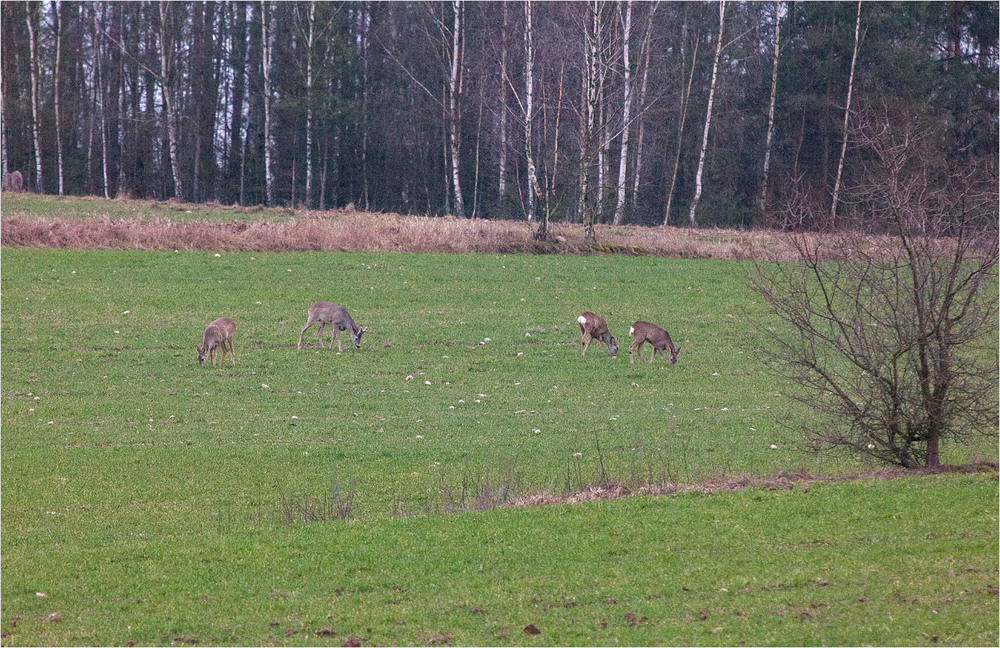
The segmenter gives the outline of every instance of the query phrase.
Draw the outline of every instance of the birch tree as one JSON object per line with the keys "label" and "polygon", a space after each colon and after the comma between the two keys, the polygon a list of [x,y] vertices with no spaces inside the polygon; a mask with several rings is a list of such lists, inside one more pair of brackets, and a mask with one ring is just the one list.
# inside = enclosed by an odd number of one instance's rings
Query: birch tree
{"label": "birch tree", "polygon": [[580,195],[578,211],[585,230],[585,239],[593,244],[596,240],[594,225],[595,210],[593,196],[593,192],[589,190],[589,177],[593,156],[594,132],[599,88],[598,71],[599,43],[601,36],[600,4],[598,0],[591,0],[586,3],[586,13],[584,19],[584,57],[585,67],[582,85],[582,100],[584,104],[581,114],[581,121],[579,187]]}
{"label": "birch tree", "polygon": [[458,218],[465,218],[464,205],[460,180],[460,118],[463,64],[462,59],[462,0],[453,0],[453,23],[452,36],[451,67],[448,81],[449,99],[449,139],[451,158],[451,172],[454,196],[455,214]]}
{"label": "birch tree", "polygon": [[506,166],[508,145],[507,140],[507,63],[508,49],[507,45],[508,15],[508,2],[502,2],[502,11],[501,42],[499,114],[500,122],[500,137],[498,169],[498,203],[503,206],[506,195],[506,177],[507,173]]}
{"label": "birch tree", "polygon": [[842,142],[833,192],[830,215],[831,219],[831,226],[836,224],[838,198],[848,137],[848,129],[852,96],[854,74],[859,44],[860,22],[861,4],[859,0],[857,8],[854,44],[848,84],[848,90],[844,114]]}
{"label": "birch tree", "polygon": [[533,31],[531,0],[525,0],[524,8],[525,14],[524,40],[525,54],[525,119],[524,123],[525,135],[525,153],[528,170],[528,180],[526,210],[526,217],[529,222],[534,221],[534,209],[536,189],[536,170],[532,150],[533,96],[533,70],[534,64]]}
{"label": "birch tree", "polygon": [[639,112],[638,121],[639,128],[633,176],[632,203],[634,209],[638,202],[638,195],[640,184],[645,125],[645,116],[646,108],[645,104],[647,93],[649,65],[651,50],[651,36],[654,16],[659,6],[660,0],[656,0],[650,8],[647,17],[642,49],[642,79],[636,103]]}
{"label": "birch tree", "polygon": [[271,115],[271,59],[272,55],[269,19],[270,11],[265,0],[261,0],[261,29],[262,63],[264,86],[264,94],[263,101],[265,117],[264,122],[265,191],[267,207],[273,206],[273,190],[274,176],[272,168]]}
{"label": "birch tree", "polygon": [[[696,34],[687,86],[683,90],[681,96],[677,134],[677,143],[672,174],[667,196],[663,226],[668,225],[671,212],[671,207],[675,189],[683,143],[683,137],[690,95],[697,59],[697,52],[700,39]],[[688,13],[686,8],[684,22],[682,26],[681,49],[681,68],[683,72],[684,65],[686,37],[688,26]]]}
{"label": "birch tree", "polygon": [[[313,205],[312,193],[313,163],[312,149],[313,145],[313,119],[314,115],[312,91],[313,83],[313,59],[315,40],[315,15],[316,5],[315,0],[310,0],[308,8],[306,36],[306,120],[306,168],[305,201],[307,208]],[[367,208],[367,191],[366,193],[366,210]]]}
{"label": "birch tree", "polygon": [[54,20],[55,52],[55,64],[53,74],[53,95],[57,153],[58,195],[64,195],[64,174],[63,151],[61,132],[60,97],[61,57],[62,27],[60,2],[53,0],[52,7]]}
{"label": "birch tree", "polygon": [[695,194],[689,210],[689,225],[693,227],[697,225],[696,218],[696,210],[702,191],[702,178],[711,122],[713,102],[717,79],[719,59],[721,54],[724,29],[725,7],[725,0],[720,0],[719,9],[719,29],[713,66],[704,128],[695,183]]}
{"label": "birch tree", "polygon": [[39,72],[38,57],[38,36],[34,18],[35,12],[32,2],[26,0],[26,19],[29,37],[30,74],[32,119],[32,130],[35,158],[35,191],[42,194],[44,190],[42,163],[42,154],[40,140],[40,123],[38,99]]}
{"label": "birch tree", "polygon": [[100,121],[102,171],[102,180],[103,194],[105,198],[110,198],[108,174],[107,127],[107,120],[104,108],[105,94],[104,72],[102,63],[101,40],[100,36],[101,32],[99,21],[98,5],[94,4],[93,9],[93,39],[95,51],[96,79],[95,87],[97,100],[96,104],[97,114]]}
{"label": "birch tree", "polygon": [[163,98],[164,107],[166,114],[166,126],[168,133],[170,165],[174,184],[174,195],[179,199],[183,199],[184,193],[178,153],[177,117],[173,99],[172,74],[174,50],[173,31],[170,25],[170,3],[165,0],[160,0],[159,7],[160,69],[159,77]]}
{"label": "birch tree", "polygon": [[768,175],[774,126],[774,119],[778,73],[780,37],[781,5],[780,0],[775,5],[775,23],[773,57],[771,90],[768,119],[768,128],[766,137],[764,161],[762,175],[759,208],[761,213],[765,212],[768,181]]}
{"label": "birch tree", "polygon": [[632,26],[632,0],[626,0],[625,16],[621,18],[621,9],[619,5],[619,15],[623,24],[622,47],[623,67],[624,71],[623,80],[623,100],[622,129],[617,188],[617,198],[613,222],[614,226],[620,226],[623,222],[626,191],[626,180],[628,151],[630,127],[630,112],[632,100],[631,75],[629,52],[629,44]]}

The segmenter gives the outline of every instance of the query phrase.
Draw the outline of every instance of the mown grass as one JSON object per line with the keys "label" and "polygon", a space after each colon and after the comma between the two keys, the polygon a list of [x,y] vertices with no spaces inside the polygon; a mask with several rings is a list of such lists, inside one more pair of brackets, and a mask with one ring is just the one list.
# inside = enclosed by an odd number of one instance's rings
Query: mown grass
{"label": "mown grass", "polygon": [[[691,482],[746,473],[767,476],[786,470],[836,475],[868,468],[848,458],[812,457],[798,452],[792,427],[804,417],[756,360],[764,312],[738,286],[730,262],[553,256],[96,252],[6,249],[3,253],[2,371],[3,619],[6,645],[86,643],[337,643],[352,635],[374,643],[604,644],[609,643],[928,643],[997,643],[996,475],[938,477],[881,484],[826,485],[788,493],[753,491],[708,498],[689,496],[447,515],[463,485],[486,479],[499,489],[570,491],[600,482]],[[321,299],[342,303],[367,330],[360,351],[346,343],[344,353],[316,348],[315,327],[295,349],[308,304]],[[663,324],[683,347],[678,365],[627,363],[627,328],[637,318]],[[235,319],[238,366],[198,367],[194,351],[206,323],[223,314]],[[288,524],[280,515],[282,498],[326,498],[336,489],[351,490],[350,519]],[[601,313],[623,344],[618,360],[596,345],[581,359],[576,316],[585,309]],[[948,463],[996,458],[996,439],[944,448]],[[530,622],[543,631],[535,637],[522,633]]]}

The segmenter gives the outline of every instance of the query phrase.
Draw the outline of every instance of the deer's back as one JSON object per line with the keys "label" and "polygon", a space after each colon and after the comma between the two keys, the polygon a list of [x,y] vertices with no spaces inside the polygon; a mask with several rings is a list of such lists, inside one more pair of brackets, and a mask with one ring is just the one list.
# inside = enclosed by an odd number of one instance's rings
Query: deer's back
{"label": "deer's back", "polygon": [[630,335],[637,339],[644,339],[653,342],[666,341],[669,337],[666,331],[658,326],[649,322],[641,321],[636,321],[630,329]]}
{"label": "deer's back", "polygon": [[222,332],[224,338],[231,339],[235,332],[236,326],[234,321],[227,317],[222,317],[215,320],[209,324],[209,328],[214,327]]}
{"label": "deer's back", "polygon": [[587,311],[581,314],[578,321],[584,330],[588,330],[596,337],[603,333],[608,332],[606,321],[604,319],[592,312]]}
{"label": "deer's back", "polygon": [[339,305],[324,301],[320,301],[313,304],[309,309],[308,313],[311,319],[315,319],[328,324],[333,324],[339,322],[345,322],[352,321],[350,316],[345,308]]}

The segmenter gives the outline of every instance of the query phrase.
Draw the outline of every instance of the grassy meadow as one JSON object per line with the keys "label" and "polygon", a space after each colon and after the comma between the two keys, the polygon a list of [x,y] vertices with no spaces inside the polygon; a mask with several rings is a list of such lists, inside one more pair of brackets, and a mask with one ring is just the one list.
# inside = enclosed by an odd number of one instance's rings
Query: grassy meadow
{"label": "grassy meadow", "polygon": [[[609,645],[698,644],[993,644],[998,642],[998,478],[992,473],[817,484],[786,490],[680,495],[525,508],[493,508],[534,492],[571,493],[609,481],[631,487],[799,472],[836,476],[875,468],[848,457],[815,457],[799,451],[795,429],[807,416],[758,361],[766,314],[739,285],[737,266],[730,261],[578,256],[90,251],[4,248],[2,256],[2,605],[3,645],[106,644],[239,644],[338,645],[352,638],[367,644]],[[308,306],[319,299],[343,304],[367,331],[358,350],[345,332],[343,353],[317,346],[315,326],[295,348]],[[663,325],[682,348],[677,364],[628,362],[628,327],[639,318]],[[195,348],[208,321],[224,315],[235,319],[237,365],[197,366]],[[576,316],[586,309],[602,314],[622,346],[616,360],[596,341],[581,359]],[[997,460],[996,438],[978,444],[944,446],[943,463]]]}

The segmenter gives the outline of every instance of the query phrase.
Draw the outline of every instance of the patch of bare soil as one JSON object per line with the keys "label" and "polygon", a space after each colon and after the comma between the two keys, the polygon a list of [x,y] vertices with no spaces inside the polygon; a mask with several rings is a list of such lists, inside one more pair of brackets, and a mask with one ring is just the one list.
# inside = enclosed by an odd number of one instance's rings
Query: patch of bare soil
{"label": "patch of bare soil", "polygon": [[695,492],[708,495],[720,492],[731,492],[753,488],[761,488],[767,490],[790,490],[796,487],[807,489],[811,484],[853,481],[876,481],[950,473],[998,472],[998,464],[991,462],[979,462],[960,466],[942,466],[936,469],[888,469],[864,473],[827,477],[818,477],[805,473],[779,473],[775,478],[755,478],[746,475],[722,479],[712,479],[699,484],[668,484],[648,486],[631,489],[624,485],[618,484],[590,488],[581,492],[555,495],[545,492],[528,495],[501,507],[520,507],[559,504],[572,504],[602,499],[611,500],[637,495],[666,495]]}

